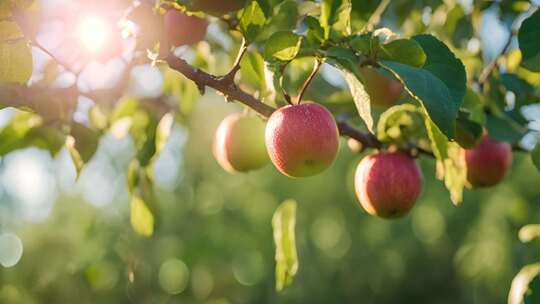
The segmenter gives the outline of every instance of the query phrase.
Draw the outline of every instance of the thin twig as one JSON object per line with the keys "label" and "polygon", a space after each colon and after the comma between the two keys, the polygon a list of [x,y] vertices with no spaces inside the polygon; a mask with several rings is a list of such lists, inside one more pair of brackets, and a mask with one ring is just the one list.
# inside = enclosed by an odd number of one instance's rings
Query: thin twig
{"label": "thin twig", "polygon": [[303,84],[301,88],[298,96],[296,102],[296,104],[300,104],[307,89],[312,81],[315,77],[318,72],[319,71],[322,64],[322,60],[318,58],[316,58],[315,66],[314,66],[313,70],[309,76]]}
{"label": "thin twig", "polygon": [[370,17],[367,22],[365,26],[365,30],[367,31],[371,31],[379,24],[383,14],[390,3],[392,1],[388,0],[382,0],[374,12]]}
{"label": "thin twig", "polygon": [[72,69],[69,65],[69,64],[65,63],[61,60],[55,55],[36,40],[37,39],[31,38],[33,39],[30,39],[31,44],[39,49],[49,56],[49,57],[59,65],[61,66],[67,71],[75,75],[75,77],[79,77],[80,71],[76,71]]}
{"label": "thin twig", "polygon": [[243,37],[242,42],[240,48],[238,52],[237,57],[231,69],[226,75],[222,77],[223,80],[232,83],[234,83],[234,79],[238,71],[240,70],[241,66],[241,62],[248,49],[248,44],[247,42]]}
{"label": "thin twig", "polygon": [[481,87],[483,86],[493,71],[497,66],[498,59],[502,56],[506,54],[509,50],[514,36],[512,32],[511,32],[508,39],[500,53],[487,65],[484,68],[481,72],[477,82],[477,84]]}

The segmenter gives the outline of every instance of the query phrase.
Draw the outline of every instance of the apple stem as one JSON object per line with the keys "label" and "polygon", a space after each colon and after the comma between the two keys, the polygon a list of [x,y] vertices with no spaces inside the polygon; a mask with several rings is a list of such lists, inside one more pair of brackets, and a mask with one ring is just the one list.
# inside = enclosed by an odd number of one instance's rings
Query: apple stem
{"label": "apple stem", "polygon": [[301,88],[298,96],[296,102],[296,104],[300,104],[307,89],[312,81],[315,77],[319,70],[323,62],[320,58],[317,57],[314,66],[313,70],[309,76],[303,84]]}

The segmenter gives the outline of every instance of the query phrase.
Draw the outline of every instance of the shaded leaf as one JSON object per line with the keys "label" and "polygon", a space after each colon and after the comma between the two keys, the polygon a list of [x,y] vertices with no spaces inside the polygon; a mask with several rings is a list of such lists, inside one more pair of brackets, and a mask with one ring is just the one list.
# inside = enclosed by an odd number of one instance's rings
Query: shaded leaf
{"label": "shaded leaf", "polygon": [[417,106],[410,104],[404,104],[400,105],[397,105],[390,108],[381,114],[377,126],[377,135],[379,139],[384,142],[400,142],[404,143],[411,142],[411,139],[418,136],[423,130],[423,123],[422,116]]}
{"label": "shaded leaf", "polygon": [[519,30],[518,35],[519,46],[523,56],[522,65],[531,71],[540,72],[540,39],[537,37],[540,37],[540,10],[538,10],[525,20],[523,22]]}
{"label": "shaded leaf", "polygon": [[292,200],[287,200],[280,205],[275,212],[272,219],[273,235],[276,248],[276,252],[275,256],[276,262],[276,288],[279,292],[292,283],[292,281],[298,270],[298,260],[295,237],[296,211],[296,202]]}
{"label": "shaded leaf", "polygon": [[537,143],[535,147],[531,153],[531,155],[533,163],[538,170],[540,171],[540,143]]}

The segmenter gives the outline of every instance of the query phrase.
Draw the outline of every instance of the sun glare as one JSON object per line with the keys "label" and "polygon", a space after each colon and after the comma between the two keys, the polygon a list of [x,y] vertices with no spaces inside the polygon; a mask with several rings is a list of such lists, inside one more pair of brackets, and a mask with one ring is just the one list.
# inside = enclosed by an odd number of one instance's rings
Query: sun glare
{"label": "sun glare", "polygon": [[98,17],[93,16],[91,17],[87,17],[82,20],[79,26],[79,36],[83,46],[89,51],[94,52],[101,50],[106,44],[110,34],[110,29],[107,23],[102,19]]}

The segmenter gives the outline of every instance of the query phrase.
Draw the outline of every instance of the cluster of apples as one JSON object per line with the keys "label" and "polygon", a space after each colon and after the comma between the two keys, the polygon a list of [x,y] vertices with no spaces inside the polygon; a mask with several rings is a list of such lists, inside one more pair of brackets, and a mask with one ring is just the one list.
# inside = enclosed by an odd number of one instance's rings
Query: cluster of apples
{"label": "cluster of apples", "polygon": [[[324,107],[318,103],[306,102],[301,104],[285,106],[276,110],[265,123],[260,117],[244,114],[233,114],[225,118],[218,127],[214,140],[213,153],[218,163],[228,172],[246,172],[264,167],[270,162],[282,173],[289,177],[304,177],[316,175],[330,167],[335,160],[339,149],[339,132],[334,116]],[[413,157],[403,151],[378,151],[363,158],[358,165],[355,175],[355,190],[362,207],[370,214],[385,218],[394,218],[403,216],[411,210],[421,193],[423,186],[423,179],[421,171]],[[487,187],[495,185],[502,181],[511,165],[512,153],[510,144],[492,140],[488,135],[484,134],[477,145],[465,150],[464,157],[467,168],[467,178],[472,187]],[[176,10],[169,10],[164,17],[165,28],[169,44],[173,46],[192,45],[204,39],[208,24],[205,19]],[[373,106],[385,108],[396,104],[404,90],[403,84],[375,67],[366,66],[361,68],[364,84]],[[245,1],[192,0],[189,10],[202,11],[214,15],[223,15],[237,10],[243,7]]]}
{"label": "cluster of apples", "polygon": [[[314,103],[308,102],[297,105],[288,105],[277,110],[271,115],[266,124],[260,117],[243,114],[233,114],[224,119],[218,127],[214,141],[214,155],[220,165],[229,172],[245,172],[261,168],[271,161],[280,172],[289,177],[304,177],[316,175],[331,166],[336,158],[339,148],[339,134],[337,125],[332,114],[324,106]],[[370,214],[385,218],[398,218],[408,213],[415,204],[422,191],[423,185],[422,173],[414,158],[402,151],[391,150],[376,152],[363,158],[357,166],[354,183],[357,197],[363,209]],[[467,167],[467,178],[470,185],[476,188],[493,186],[502,181],[511,165],[512,159],[511,146],[507,143],[494,141],[485,133],[477,145],[465,151],[463,156]],[[384,100],[378,105],[395,103],[399,97],[397,90],[375,91]],[[379,89],[383,87],[399,87],[397,80],[388,78],[380,74],[374,75],[386,83],[376,83]],[[378,73],[374,68],[368,73]],[[372,89],[367,81],[366,88]]]}

